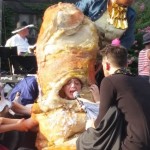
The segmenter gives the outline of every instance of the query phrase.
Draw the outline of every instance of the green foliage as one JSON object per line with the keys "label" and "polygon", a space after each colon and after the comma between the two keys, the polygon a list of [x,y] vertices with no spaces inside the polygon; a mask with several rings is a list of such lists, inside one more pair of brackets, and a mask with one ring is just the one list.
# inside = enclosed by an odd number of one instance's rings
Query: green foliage
{"label": "green foliage", "polygon": [[150,1],[148,0],[137,0],[139,1],[134,4],[134,9],[136,10],[137,14],[136,26],[136,30],[140,29],[144,29],[146,27],[150,25],[150,19],[149,21],[150,13]]}
{"label": "green foliage", "polygon": [[30,10],[31,12],[38,15],[43,16],[43,13],[45,9],[49,6],[53,4],[54,3],[30,3],[20,2],[20,3],[22,6],[23,7],[26,9]]}
{"label": "green foliage", "polygon": [[13,27],[15,26],[13,18],[15,17],[12,17],[16,15],[16,14],[12,9],[7,6],[8,7],[3,7],[6,9],[3,9],[2,25],[3,26],[2,35],[3,39],[2,37],[2,43],[4,43],[5,39],[7,39],[10,35]]}
{"label": "green foliage", "polygon": [[[142,36],[144,32],[150,32],[150,0],[138,0],[137,2],[136,0],[133,6],[137,14],[137,16],[135,28],[135,42],[131,49],[129,51],[129,59],[130,63],[129,68],[130,68],[132,72],[137,74],[137,70],[138,56],[139,51],[144,47],[142,43]],[[3,28],[4,26],[2,33],[2,44],[4,43],[7,38],[11,35],[11,31],[14,29],[16,22],[16,20],[14,20],[14,16],[18,15],[14,12],[9,5],[5,5],[4,7],[3,14]],[[31,12],[38,15],[38,16],[42,18],[44,12],[47,7],[54,4],[58,2],[58,0],[57,1],[57,2],[54,0],[52,0],[48,3],[29,3],[21,1],[18,1],[18,2],[22,7],[27,9]]]}
{"label": "green foliage", "polygon": [[129,59],[131,63],[129,66],[129,67],[133,73],[137,74],[138,70],[138,57],[139,51],[143,49],[144,48],[143,41],[142,37],[145,32],[150,32],[150,2],[149,0],[139,0],[137,1],[136,1],[134,5],[133,6],[133,7],[135,10],[137,14],[137,16],[135,28],[135,42],[131,49],[129,51]]}
{"label": "green foliage", "polygon": [[[6,40],[11,36],[11,31],[13,31],[16,25],[15,15],[16,16],[18,15],[11,6],[6,3],[3,3],[4,7],[3,5],[3,15],[2,24],[3,28],[2,35],[2,45],[4,45]],[[28,11],[32,14],[36,14],[39,18],[42,18],[44,12],[46,8],[53,4],[54,3],[28,3],[20,1],[18,1],[19,5],[26,10],[30,10]]]}

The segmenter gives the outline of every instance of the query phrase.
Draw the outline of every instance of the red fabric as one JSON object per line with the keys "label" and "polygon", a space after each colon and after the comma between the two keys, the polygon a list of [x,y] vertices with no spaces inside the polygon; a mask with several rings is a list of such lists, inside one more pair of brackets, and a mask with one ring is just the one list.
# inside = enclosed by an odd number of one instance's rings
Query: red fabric
{"label": "red fabric", "polygon": [[8,150],[8,148],[4,147],[6,146],[0,145],[0,150]]}

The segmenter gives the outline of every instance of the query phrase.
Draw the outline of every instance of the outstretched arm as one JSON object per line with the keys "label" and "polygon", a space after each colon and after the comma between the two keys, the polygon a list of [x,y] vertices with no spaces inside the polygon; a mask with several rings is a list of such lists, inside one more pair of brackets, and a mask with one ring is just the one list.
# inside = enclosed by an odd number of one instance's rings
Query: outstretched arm
{"label": "outstretched arm", "polygon": [[17,113],[27,115],[31,115],[31,108],[18,103],[18,102],[13,101],[12,105],[13,103],[12,108],[12,110]]}
{"label": "outstretched arm", "polygon": [[0,133],[14,130],[21,131],[25,131],[32,130],[33,128],[38,126],[38,122],[31,118],[27,119],[21,118],[23,119],[15,119],[0,117]]}
{"label": "outstretched arm", "polygon": [[22,131],[26,131],[29,129],[27,127],[23,126],[22,125],[23,120],[24,122],[24,118],[22,119],[12,119],[8,118],[0,117],[0,133],[14,130]]}
{"label": "outstretched arm", "polygon": [[36,120],[31,117],[27,119],[22,122],[22,127],[23,125],[25,129],[26,128],[29,130],[36,131],[38,127],[38,122]]}

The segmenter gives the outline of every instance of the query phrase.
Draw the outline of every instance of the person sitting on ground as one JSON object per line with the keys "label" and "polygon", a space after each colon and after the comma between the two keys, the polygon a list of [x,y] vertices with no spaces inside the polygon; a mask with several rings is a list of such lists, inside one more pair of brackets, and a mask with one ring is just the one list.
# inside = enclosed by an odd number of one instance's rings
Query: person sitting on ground
{"label": "person sitting on ground", "polygon": [[17,47],[18,55],[25,55],[29,54],[30,45],[32,48],[36,47],[32,45],[32,47],[28,42],[27,37],[29,34],[29,28],[34,27],[34,25],[32,24],[26,25],[28,24],[24,21],[21,22],[17,22],[17,26],[15,30],[11,32],[13,33],[11,34],[15,34],[13,36],[9,38],[6,42],[5,47]]}
{"label": "person sitting on ground", "polygon": [[13,102],[10,102],[4,94],[4,85],[2,84],[0,84],[0,116],[5,117],[3,116],[8,117],[15,117],[15,115],[19,113],[19,115],[23,115],[27,116],[25,115],[30,116],[31,114],[31,106],[29,107],[27,107],[23,105],[18,102],[18,98],[20,101],[20,97],[19,95],[21,94],[17,93],[15,98]]}
{"label": "person sitting on ground", "polygon": [[[32,142],[27,142],[28,146],[34,147],[34,141],[33,136],[36,137],[36,133],[32,132],[27,132],[22,128],[21,130],[20,121],[24,119],[19,120],[21,119],[18,118],[29,118],[31,114],[31,108],[23,105],[15,101],[18,99],[19,95],[17,93],[15,99],[13,102],[8,101],[4,94],[4,85],[2,84],[0,84],[0,122],[0,143],[3,144],[1,145],[0,146],[0,150],[2,149],[2,146],[3,145],[4,146],[8,148],[9,149],[14,150],[18,149],[16,147],[20,145],[20,146],[25,144],[24,140],[22,139],[26,139],[26,138],[33,141],[33,145]],[[16,131],[12,131],[11,131],[12,129]],[[24,131],[25,132],[20,132],[20,131]],[[14,119],[9,119],[12,118]],[[6,132],[9,131],[11,132]],[[19,130],[17,131],[15,130]],[[1,133],[2,132],[4,133]]]}
{"label": "person sitting on ground", "polygon": [[[120,46],[116,46],[108,45],[101,51],[102,59],[102,63],[104,71],[105,77],[102,81],[100,88],[100,108],[98,116],[94,123],[92,119],[90,123],[88,121],[88,129],[78,138],[77,145],[77,150],[92,150],[90,149],[98,150],[111,149],[120,150],[149,150],[150,148],[150,115],[149,117],[150,111],[150,87],[149,83],[144,81],[143,77],[132,75],[127,69],[127,50]],[[115,106],[118,110],[122,116],[121,118],[116,118],[114,114],[112,119],[109,113],[112,107]],[[124,124],[120,123],[115,131],[111,124],[115,122],[115,118],[117,122],[123,119]],[[117,132],[117,138],[112,136]],[[117,143],[117,147],[113,147],[115,144],[113,143]],[[119,128],[122,124],[123,126]],[[120,138],[120,143],[118,142]],[[123,130],[123,133],[120,132]]]}
{"label": "person sitting on ground", "polygon": [[[25,105],[33,104],[36,100],[39,94],[39,89],[36,77],[34,76],[28,76],[26,77],[15,85],[7,97],[8,97],[8,100],[13,101],[14,101],[14,100],[22,105],[27,106]],[[16,93],[19,97],[16,99],[15,100],[16,95]]]}

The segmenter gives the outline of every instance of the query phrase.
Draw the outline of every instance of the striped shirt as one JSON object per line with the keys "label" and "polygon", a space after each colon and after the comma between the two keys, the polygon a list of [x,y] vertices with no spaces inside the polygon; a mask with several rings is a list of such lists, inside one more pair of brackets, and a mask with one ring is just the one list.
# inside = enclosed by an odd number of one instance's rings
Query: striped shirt
{"label": "striped shirt", "polygon": [[149,76],[150,74],[150,61],[147,56],[147,51],[150,50],[150,49],[144,50],[146,49],[144,49],[140,51],[138,59],[138,74],[140,75]]}

